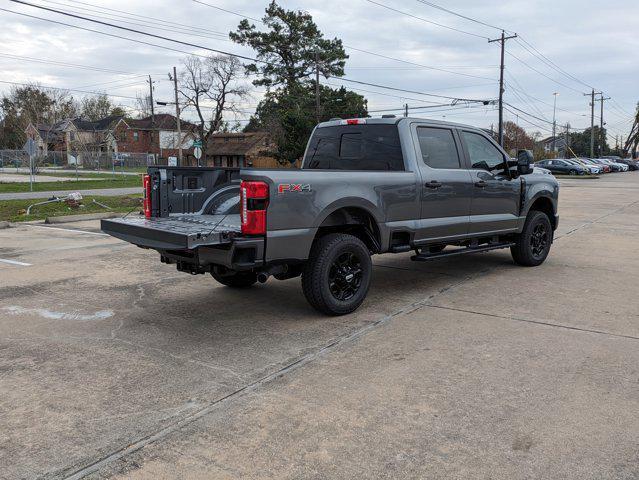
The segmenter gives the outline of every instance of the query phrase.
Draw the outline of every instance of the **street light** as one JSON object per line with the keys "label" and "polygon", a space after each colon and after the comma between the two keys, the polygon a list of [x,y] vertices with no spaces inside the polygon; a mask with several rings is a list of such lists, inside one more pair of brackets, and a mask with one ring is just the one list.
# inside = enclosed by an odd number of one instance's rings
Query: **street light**
{"label": "street light", "polygon": [[554,98],[553,113],[553,128],[552,133],[553,141],[552,139],[553,145],[553,152],[556,152],[556,108],[557,96],[559,95],[558,91],[553,93]]}

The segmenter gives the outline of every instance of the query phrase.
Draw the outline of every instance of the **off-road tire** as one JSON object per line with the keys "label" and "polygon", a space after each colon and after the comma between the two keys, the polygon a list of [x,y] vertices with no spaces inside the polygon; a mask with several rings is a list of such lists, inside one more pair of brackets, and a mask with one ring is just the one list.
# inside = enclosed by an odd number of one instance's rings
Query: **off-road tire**
{"label": "off-road tire", "polygon": [[[537,266],[543,263],[547,257],[553,240],[553,232],[551,223],[546,213],[532,209],[528,214],[522,233],[518,237],[516,244],[511,247],[511,252],[514,262],[523,266]],[[543,249],[539,246],[540,234],[544,237],[544,242]]]}
{"label": "off-road tire", "polygon": [[[372,272],[372,264],[369,251],[365,244],[357,237],[346,234],[337,233],[324,236],[315,241],[311,249],[310,256],[303,269],[301,282],[304,295],[311,306],[325,314],[335,316],[351,313],[359,307],[364,300],[369,289]],[[346,285],[343,289],[348,292],[353,291],[352,297],[339,299],[342,285]],[[345,267],[351,273],[344,275],[335,273]],[[352,285],[348,285],[352,281],[356,282]],[[339,262],[346,257],[346,261]]]}
{"label": "off-road tire", "polygon": [[224,285],[233,288],[247,288],[251,286],[256,283],[257,279],[257,275],[253,272],[249,271],[243,272],[235,272],[231,274],[221,275],[212,270],[211,274],[215,280]]}

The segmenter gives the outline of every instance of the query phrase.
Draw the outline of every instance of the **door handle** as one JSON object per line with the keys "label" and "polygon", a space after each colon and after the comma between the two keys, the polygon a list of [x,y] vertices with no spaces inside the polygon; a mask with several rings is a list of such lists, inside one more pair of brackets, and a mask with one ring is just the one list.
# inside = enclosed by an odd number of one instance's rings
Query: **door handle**
{"label": "door handle", "polygon": [[428,188],[435,189],[440,188],[442,185],[439,181],[433,180],[430,182],[428,182],[423,185]]}
{"label": "door handle", "polygon": [[480,180],[476,182],[475,181],[474,185],[479,188],[483,188],[487,186],[487,182],[483,181],[485,180]]}

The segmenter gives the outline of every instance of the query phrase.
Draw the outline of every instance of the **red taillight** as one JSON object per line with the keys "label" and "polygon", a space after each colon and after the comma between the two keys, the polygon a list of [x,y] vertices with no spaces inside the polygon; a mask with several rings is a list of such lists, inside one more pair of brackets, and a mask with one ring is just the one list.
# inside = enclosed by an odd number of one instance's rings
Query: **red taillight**
{"label": "red taillight", "polygon": [[151,218],[151,180],[150,175],[147,174],[143,176],[143,183],[144,197],[143,204],[144,214],[146,218]]}
{"label": "red taillight", "polygon": [[268,205],[269,193],[269,188],[267,183],[256,181],[242,181],[240,188],[241,229],[242,234],[251,235],[264,235],[266,232],[266,210]]}

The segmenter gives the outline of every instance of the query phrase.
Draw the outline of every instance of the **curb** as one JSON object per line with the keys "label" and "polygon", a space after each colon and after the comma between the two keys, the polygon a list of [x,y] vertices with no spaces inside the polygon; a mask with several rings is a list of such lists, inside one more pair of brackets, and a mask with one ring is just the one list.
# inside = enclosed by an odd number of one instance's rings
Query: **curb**
{"label": "curb", "polygon": [[11,226],[10,223],[7,221],[0,221],[0,230],[5,229],[11,228],[9,227]]}
{"label": "curb", "polygon": [[49,224],[59,224],[91,220],[101,219],[114,218],[122,216],[121,213],[112,212],[104,213],[84,214],[47,217],[44,223]]}

